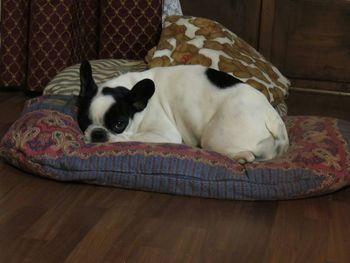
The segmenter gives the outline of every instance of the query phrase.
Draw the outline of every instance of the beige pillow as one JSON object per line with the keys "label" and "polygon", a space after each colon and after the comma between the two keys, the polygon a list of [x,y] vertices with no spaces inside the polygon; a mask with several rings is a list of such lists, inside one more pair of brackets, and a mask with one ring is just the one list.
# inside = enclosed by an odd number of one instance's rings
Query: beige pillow
{"label": "beige pillow", "polygon": [[[158,45],[148,53],[146,59],[149,68],[182,64],[200,64],[226,72],[247,83],[264,93],[273,106],[279,105],[282,111],[286,111],[284,100],[291,82],[280,73],[278,69],[269,62],[258,52],[243,40],[220,24],[214,21],[202,18],[183,16],[170,16],[165,21],[164,25]],[[280,112],[282,116],[287,112]]]}
{"label": "beige pillow", "polygon": [[[126,73],[132,71],[144,71],[147,67],[143,61],[128,60],[120,59],[100,59],[98,60],[92,60],[90,61],[92,68],[94,80],[99,84],[104,82],[110,79]],[[49,83],[45,88],[43,92],[44,95],[78,95],[80,90],[80,81],[79,72],[80,64],[76,64],[66,68],[56,75]]]}

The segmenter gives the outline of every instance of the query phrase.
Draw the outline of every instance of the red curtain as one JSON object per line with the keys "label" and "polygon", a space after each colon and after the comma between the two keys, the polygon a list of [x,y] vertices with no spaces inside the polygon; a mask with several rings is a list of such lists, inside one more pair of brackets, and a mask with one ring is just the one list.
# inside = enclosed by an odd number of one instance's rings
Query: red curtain
{"label": "red curtain", "polygon": [[77,63],[83,59],[114,58],[143,59],[148,51],[157,43],[161,29],[162,0],[86,0],[82,1],[62,0],[2,0],[2,16],[0,32],[0,87],[24,87],[31,91],[41,91],[45,86],[60,70],[69,65]]}

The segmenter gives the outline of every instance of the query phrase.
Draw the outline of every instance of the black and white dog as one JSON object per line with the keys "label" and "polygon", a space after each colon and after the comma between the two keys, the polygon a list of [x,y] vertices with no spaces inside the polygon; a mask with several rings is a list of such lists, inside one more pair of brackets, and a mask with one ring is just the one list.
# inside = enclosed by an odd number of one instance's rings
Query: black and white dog
{"label": "black and white dog", "polygon": [[81,87],[78,106],[78,122],[88,142],[120,142],[131,141],[169,143],[184,143],[188,145],[215,151],[228,156],[242,163],[271,159],[285,152],[289,144],[286,128],[281,118],[262,93],[228,74],[198,65],[192,65],[154,68],[143,72],[128,73],[112,79],[98,86],[93,80],[91,67],[89,62],[83,62],[80,68]]}

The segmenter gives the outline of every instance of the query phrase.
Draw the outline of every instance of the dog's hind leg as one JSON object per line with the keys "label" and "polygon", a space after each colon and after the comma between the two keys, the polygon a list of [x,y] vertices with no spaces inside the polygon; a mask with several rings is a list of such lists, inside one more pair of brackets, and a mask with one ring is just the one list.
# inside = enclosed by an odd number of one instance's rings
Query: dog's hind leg
{"label": "dog's hind leg", "polygon": [[256,159],[254,154],[249,144],[249,137],[247,138],[246,134],[250,132],[244,131],[240,125],[235,125],[231,126],[227,125],[228,121],[231,121],[230,116],[225,115],[217,114],[208,124],[203,131],[202,136],[200,141],[202,148],[218,152],[229,157],[238,162],[242,164],[248,162],[252,162]]}

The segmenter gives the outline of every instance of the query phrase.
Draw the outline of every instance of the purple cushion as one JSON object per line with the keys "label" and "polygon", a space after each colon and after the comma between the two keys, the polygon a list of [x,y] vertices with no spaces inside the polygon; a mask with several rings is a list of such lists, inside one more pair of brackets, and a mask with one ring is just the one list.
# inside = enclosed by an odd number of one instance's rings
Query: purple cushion
{"label": "purple cushion", "polygon": [[61,181],[80,181],[88,183],[175,194],[225,199],[264,200],[289,199],[313,196],[331,192],[350,184],[350,123],[332,118],[305,116],[290,117],[286,118],[291,144],[289,151],[282,157],[269,161],[241,165],[228,158],[217,153],[183,145],[171,144],[150,144],[133,142],[104,144],[86,144],[76,121],[76,96],[53,95],[40,97],[27,102],[22,115],[12,126],[2,140],[0,146],[0,156],[11,164],[31,173]]}

